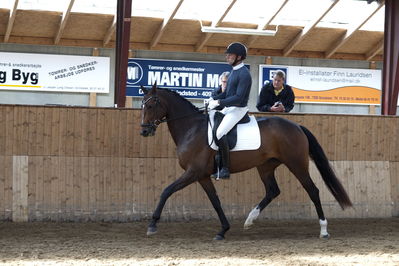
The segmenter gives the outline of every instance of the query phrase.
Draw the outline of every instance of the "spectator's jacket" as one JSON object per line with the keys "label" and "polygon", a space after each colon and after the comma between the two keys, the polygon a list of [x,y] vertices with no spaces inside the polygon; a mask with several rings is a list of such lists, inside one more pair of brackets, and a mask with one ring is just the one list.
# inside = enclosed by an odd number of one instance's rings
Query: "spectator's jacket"
{"label": "spectator's jacket", "polygon": [[283,104],[285,108],[285,112],[289,112],[293,109],[294,105],[295,96],[291,86],[284,84],[284,88],[276,97],[272,83],[269,83],[262,87],[260,94],[258,98],[258,101],[256,106],[259,111],[264,112],[269,112],[271,107],[277,102],[279,101]]}
{"label": "spectator's jacket", "polygon": [[212,92],[212,96],[213,98],[218,95],[222,93],[222,88],[220,85],[219,87],[214,89]]}

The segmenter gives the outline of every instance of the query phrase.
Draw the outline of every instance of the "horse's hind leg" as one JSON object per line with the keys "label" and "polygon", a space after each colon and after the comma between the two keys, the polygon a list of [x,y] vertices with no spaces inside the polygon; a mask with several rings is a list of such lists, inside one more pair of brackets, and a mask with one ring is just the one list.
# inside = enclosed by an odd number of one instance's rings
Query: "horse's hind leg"
{"label": "horse's hind leg", "polygon": [[319,218],[319,223],[321,228],[320,233],[320,238],[329,238],[329,235],[327,231],[327,221],[324,215],[324,214],[320,200],[319,194],[319,190],[314,183],[311,178],[308,171],[307,167],[303,167],[303,169],[299,169],[298,164],[296,164],[296,167],[292,167],[288,166],[288,167],[291,171],[297,178],[308,194],[314,205]]}
{"label": "horse's hind leg", "polygon": [[258,172],[265,187],[266,193],[265,197],[261,200],[259,204],[250,212],[244,224],[244,229],[248,229],[252,225],[254,220],[258,217],[261,211],[275,198],[280,194],[280,190],[277,184],[274,173],[275,169],[281,163],[277,161],[269,161],[262,165],[257,167]]}

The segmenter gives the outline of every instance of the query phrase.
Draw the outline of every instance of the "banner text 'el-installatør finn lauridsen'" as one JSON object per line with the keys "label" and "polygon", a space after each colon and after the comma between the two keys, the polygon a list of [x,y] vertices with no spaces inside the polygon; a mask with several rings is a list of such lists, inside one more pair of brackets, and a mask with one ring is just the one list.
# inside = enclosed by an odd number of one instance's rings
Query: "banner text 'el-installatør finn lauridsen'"
{"label": "banner text 'el-installat\u00f8r finn lauridsen'", "polygon": [[55,92],[109,93],[110,61],[108,57],[80,56],[19,53],[0,53],[0,90],[46,91]]}
{"label": "banner text 'el-installat\u00f8r finn lauridsen'", "polygon": [[291,66],[269,65],[260,65],[259,86],[261,87],[264,82],[272,81],[274,73],[279,69],[283,70],[286,74],[286,83],[292,86],[295,94],[295,102],[312,103],[352,104],[380,104],[381,98],[381,70],[341,68],[329,68],[311,67]]}

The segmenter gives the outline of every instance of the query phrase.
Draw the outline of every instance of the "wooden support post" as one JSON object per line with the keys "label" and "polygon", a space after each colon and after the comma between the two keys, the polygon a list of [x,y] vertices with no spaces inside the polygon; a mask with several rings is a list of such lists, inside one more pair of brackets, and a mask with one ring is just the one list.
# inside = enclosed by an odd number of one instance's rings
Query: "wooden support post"
{"label": "wooden support post", "polygon": [[369,68],[372,69],[376,69],[376,62],[374,61],[370,61],[369,64]]}
{"label": "wooden support post", "polygon": [[265,64],[270,65],[272,65],[272,58],[269,56],[267,56],[265,60]]}
{"label": "wooden support post", "polygon": [[[98,95],[95,93],[90,93],[89,98],[89,106],[92,107],[96,107],[97,105],[96,96]],[[99,56],[99,49],[97,48],[93,48],[92,55],[93,56]]]}
{"label": "wooden support post", "polygon": [[97,94],[95,93],[90,93],[89,98],[89,106],[92,107],[96,107],[97,105],[97,100],[96,102]]}
{"label": "wooden support post", "polygon": [[131,17],[131,10],[132,0],[117,0],[117,11],[116,42],[115,81],[115,86],[114,103],[116,107],[125,107],[126,97],[127,66],[128,64],[128,54],[130,39]]}
{"label": "wooden support post", "polygon": [[374,105],[369,105],[369,114],[372,115],[376,114],[376,106]]}
{"label": "wooden support post", "polygon": [[[369,114],[372,115],[376,114],[376,106],[374,105],[369,105]],[[374,61],[370,61],[369,64],[369,68],[372,69],[376,69],[376,62]]]}
{"label": "wooden support post", "polygon": [[[125,107],[128,108],[133,108],[133,97],[129,96],[126,96],[125,103]],[[134,58],[135,56],[135,51],[131,49],[129,49],[128,54],[128,58]]]}
{"label": "wooden support post", "polygon": [[128,108],[133,108],[133,97],[129,96],[126,96],[126,100],[125,107]]}
{"label": "wooden support post", "polygon": [[393,0],[385,0],[385,17],[384,40],[384,55],[382,79],[381,114],[384,115],[396,115],[399,90],[399,46],[397,45],[399,42],[399,1]]}
{"label": "wooden support post", "polygon": [[12,195],[12,220],[15,222],[28,222],[28,156],[13,156],[13,172]]}
{"label": "wooden support post", "polygon": [[93,56],[99,56],[99,49],[97,48],[93,48],[92,55]]}

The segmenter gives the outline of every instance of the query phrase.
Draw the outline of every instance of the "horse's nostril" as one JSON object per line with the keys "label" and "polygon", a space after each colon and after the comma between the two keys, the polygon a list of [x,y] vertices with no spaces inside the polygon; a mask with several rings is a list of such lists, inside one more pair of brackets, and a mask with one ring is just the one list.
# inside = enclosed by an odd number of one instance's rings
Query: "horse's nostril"
{"label": "horse's nostril", "polygon": [[144,129],[142,131],[141,129],[140,135],[144,136],[145,137],[149,136],[148,135],[148,131]]}

